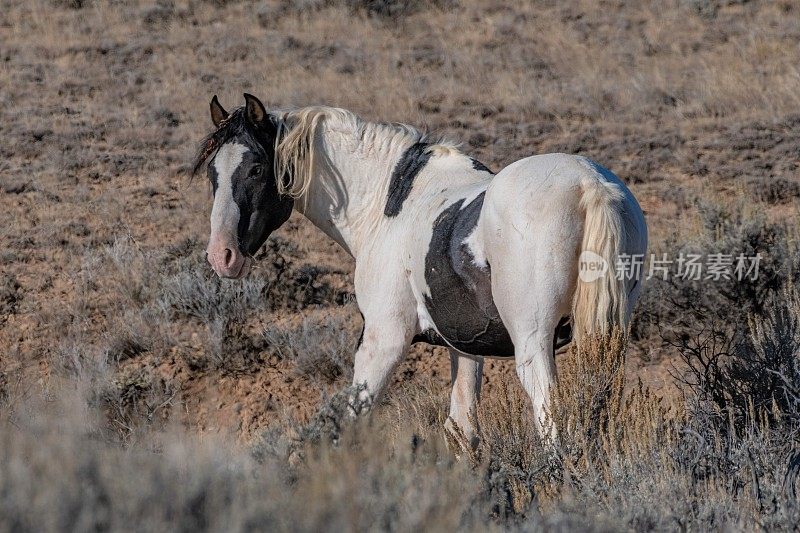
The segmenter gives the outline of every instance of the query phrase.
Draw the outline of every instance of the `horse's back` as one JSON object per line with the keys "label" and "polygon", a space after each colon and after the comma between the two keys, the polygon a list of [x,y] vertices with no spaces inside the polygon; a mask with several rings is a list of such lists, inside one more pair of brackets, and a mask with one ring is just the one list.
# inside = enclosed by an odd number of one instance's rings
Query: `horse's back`
{"label": "horse's back", "polygon": [[487,190],[487,200],[494,202],[514,202],[523,205],[527,203],[540,204],[544,200],[551,200],[558,196],[576,196],[582,182],[598,175],[598,171],[593,168],[590,161],[584,157],[560,153],[533,155],[517,161],[500,170],[493,179]]}

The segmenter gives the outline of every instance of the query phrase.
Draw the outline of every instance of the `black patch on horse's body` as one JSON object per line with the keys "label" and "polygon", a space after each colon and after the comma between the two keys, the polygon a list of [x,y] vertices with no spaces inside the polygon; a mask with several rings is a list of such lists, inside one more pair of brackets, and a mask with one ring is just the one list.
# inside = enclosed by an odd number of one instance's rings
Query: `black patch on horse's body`
{"label": "black patch on horse's body", "polygon": [[481,162],[474,158],[470,158],[472,163],[473,169],[490,173],[490,174],[494,174],[490,169]]}
{"label": "black patch on horse's body", "polygon": [[484,193],[482,193],[462,209],[464,200],[460,200],[443,211],[434,223],[432,239],[425,260],[425,277],[431,296],[426,298],[426,307],[438,332],[424,332],[421,340],[426,340],[432,344],[448,345],[470,355],[506,357],[514,356],[514,346],[494,304],[491,291],[490,267],[482,268],[474,264],[472,255],[463,241],[474,231],[483,205]]}
{"label": "black patch on horse's body", "polygon": [[363,340],[365,329],[365,322],[363,312],[362,314],[360,310],[359,313],[362,320],[362,326],[356,347],[356,351],[361,347]]}
{"label": "black patch on horse's body", "polygon": [[414,180],[427,163],[430,158],[430,154],[428,151],[429,144],[422,142],[417,142],[409,147],[403,154],[395,166],[392,173],[388,194],[387,201],[384,212],[385,216],[392,217],[397,216],[401,210],[404,202],[411,192]]}
{"label": "black patch on horse's body", "polygon": [[446,340],[433,329],[429,328],[414,336],[411,343],[424,342],[432,345],[439,346],[449,346]]}
{"label": "black patch on horse's body", "polygon": [[[454,203],[439,215],[433,226],[433,233],[425,261],[425,278],[432,295],[425,300],[426,307],[436,327],[424,331],[414,337],[412,342],[426,342],[433,345],[451,347],[467,354],[479,356],[514,357],[514,347],[507,330],[501,320],[491,294],[491,270],[489,264],[485,269],[474,264],[472,255],[464,240],[474,231],[483,205],[484,192],[464,207],[462,199]],[[572,342],[573,334],[571,316],[561,318],[555,330],[553,341],[554,352]]]}

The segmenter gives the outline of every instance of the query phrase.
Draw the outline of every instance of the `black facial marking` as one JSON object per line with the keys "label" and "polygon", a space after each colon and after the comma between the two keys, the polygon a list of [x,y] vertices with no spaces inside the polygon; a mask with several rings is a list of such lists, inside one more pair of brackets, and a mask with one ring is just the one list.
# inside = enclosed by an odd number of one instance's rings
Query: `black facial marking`
{"label": "black facial marking", "polygon": [[487,172],[491,174],[495,174],[492,171],[481,162],[474,158],[471,158],[472,165],[475,170]]}
{"label": "black facial marking", "polygon": [[408,148],[403,154],[393,170],[390,183],[387,201],[384,212],[385,216],[390,217],[397,216],[400,212],[404,202],[410,193],[413,185],[414,180],[427,163],[430,158],[430,154],[427,150],[429,145],[423,142],[417,142]]}
{"label": "black facial marking", "polygon": [[208,177],[212,185],[212,191],[215,195],[218,187],[218,174],[215,166],[209,164],[208,171]]}
{"label": "black facial marking", "polygon": [[291,197],[279,195],[272,167],[272,157],[266,154],[266,150],[255,150],[251,146],[251,152],[244,154],[242,162],[232,176],[233,198],[239,209],[240,216],[237,231],[240,248],[245,254],[254,255],[263,244],[271,233],[281,226],[290,217],[294,201]]}
{"label": "black facial marking", "polygon": [[462,209],[463,200],[458,201],[443,211],[434,223],[432,237],[425,261],[425,277],[432,296],[426,298],[426,306],[439,334],[424,332],[420,339],[436,344],[444,344],[436,341],[443,340],[460,351],[473,355],[509,357],[514,355],[514,347],[509,335],[501,320],[492,297],[490,268],[481,268],[475,265],[469,249],[463,242],[474,230],[483,204],[484,194],[482,193]]}

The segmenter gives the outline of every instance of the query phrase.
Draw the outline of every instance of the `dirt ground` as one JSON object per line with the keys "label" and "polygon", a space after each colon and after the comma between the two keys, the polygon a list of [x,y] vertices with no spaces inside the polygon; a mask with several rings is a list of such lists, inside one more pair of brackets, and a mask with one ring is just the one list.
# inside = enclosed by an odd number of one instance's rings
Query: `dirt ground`
{"label": "dirt ground", "polygon": [[[612,169],[629,184],[646,213],[654,252],[669,238],[688,239],[697,231],[697,201],[741,202],[773,219],[796,218],[800,181],[800,5],[797,1],[755,2],[682,0],[634,2],[498,2],[475,0],[424,2],[281,1],[258,4],[230,1],[91,2],[79,0],[4,1],[0,13],[0,380],[5,396],[25,396],[78,380],[96,384],[122,432],[135,416],[168,417],[200,432],[231,434],[245,442],[280,416],[308,416],[323,395],[348,382],[348,363],[362,324],[352,293],[353,260],[297,214],[265,246],[246,285],[216,281],[203,258],[212,195],[203,175],[191,180],[187,172],[199,140],[209,131],[208,101],[216,93],[227,108],[242,105],[242,92],[254,93],[271,107],[323,104],[345,107],[374,120],[401,121],[447,135],[495,171],[526,155],[560,151],[585,155]],[[660,390],[674,386],[667,370],[674,361],[657,337],[636,339],[628,360],[629,374]],[[417,345],[395,374],[395,384],[431,379],[447,388],[450,364],[445,350]],[[487,363],[486,388],[513,371],[513,362],[494,360]],[[230,316],[199,305],[198,301],[229,305]],[[233,338],[233,352],[218,347]]]}

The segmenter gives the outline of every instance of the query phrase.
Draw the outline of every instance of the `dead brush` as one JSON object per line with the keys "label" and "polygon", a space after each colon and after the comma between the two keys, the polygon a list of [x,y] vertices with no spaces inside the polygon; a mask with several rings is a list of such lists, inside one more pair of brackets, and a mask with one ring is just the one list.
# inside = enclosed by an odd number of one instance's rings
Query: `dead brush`
{"label": "dead brush", "polygon": [[258,362],[259,346],[255,344],[259,339],[251,334],[248,327],[248,320],[253,313],[264,310],[264,295],[268,285],[264,280],[248,278],[239,283],[230,283],[211,276],[202,264],[195,264],[190,270],[179,272],[162,280],[161,292],[155,306],[173,322],[180,320],[200,321],[206,328],[208,343],[207,353],[191,362],[198,367],[207,366],[231,374],[246,371]]}
{"label": "dead brush", "polygon": [[15,276],[8,273],[3,273],[0,277],[0,324],[4,323],[9,315],[13,314],[16,310],[22,298],[22,288]]}
{"label": "dead brush", "polygon": [[771,296],[764,316],[750,315],[747,330],[743,326],[739,327],[740,340],[735,342],[736,331],[728,324],[710,321],[702,332],[679,339],[674,344],[678,351],[682,365],[682,372],[674,372],[675,380],[681,384],[687,400],[687,409],[692,417],[706,419],[723,434],[748,426],[755,422],[774,427],[784,425],[800,427],[800,296],[791,282],[784,290]]}
{"label": "dead brush", "polygon": [[611,481],[617,466],[627,464],[671,445],[676,436],[670,413],[640,381],[633,387],[626,388],[624,366],[627,337],[618,329],[609,335],[589,337],[581,346],[573,346],[559,364],[558,385],[552,390],[548,427],[554,431],[555,439],[542,438],[537,430],[527,397],[518,386],[501,382],[495,394],[485,400],[480,410],[482,460],[472,457],[474,462],[482,461],[485,482],[494,502],[493,514],[501,518],[528,515],[532,502],[546,508],[559,504],[565,491],[580,490],[585,479]]}
{"label": "dead brush", "polygon": [[151,353],[157,357],[161,357],[166,351],[170,344],[170,340],[161,321],[162,317],[158,311],[149,308],[127,310],[122,315],[113,318],[113,327],[109,327],[108,331],[104,333],[104,337],[108,360],[117,364],[123,361],[134,358],[146,353]]}
{"label": "dead brush", "polygon": [[340,435],[335,446],[331,440],[324,440],[315,446],[306,448],[306,458],[298,470],[298,477],[292,489],[299,501],[314,502],[313,508],[294,517],[293,529],[309,531],[327,530],[338,531],[492,531],[492,524],[484,522],[481,484],[467,463],[455,460],[448,452],[440,439],[415,439],[416,428],[399,426],[397,439],[385,439],[385,421],[378,416],[353,421]]}
{"label": "dead brush", "polygon": [[609,478],[612,463],[631,457],[639,457],[667,443],[672,435],[669,414],[659,399],[638,381],[635,387],[625,388],[625,352],[628,336],[616,328],[609,336],[597,335],[587,339],[584,344],[573,346],[560,363],[558,383],[551,394],[550,418],[557,435],[555,444],[563,470],[564,480],[579,483],[581,478],[590,473]]}
{"label": "dead brush", "polygon": [[494,394],[484,399],[479,410],[479,420],[481,427],[481,437],[480,456],[470,456],[473,461],[482,460],[481,467],[486,488],[492,502],[492,514],[498,518],[505,519],[524,514],[539,493],[547,490],[548,480],[553,467],[552,456],[546,442],[541,439],[534,424],[532,412],[527,396],[518,384],[501,381]]}
{"label": "dead brush", "polygon": [[354,424],[366,423],[370,420],[359,422],[357,417],[368,412],[372,404],[371,398],[361,398],[361,394],[366,390],[364,386],[346,387],[323,399],[322,403],[313,415],[304,423],[290,416],[270,427],[262,434],[252,449],[252,454],[255,459],[262,462],[268,458],[277,458],[293,467],[298,466],[305,462],[308,453],[312,447],[321,443],[335,447],[339,445],[343,434],[350,430]]}
{"label": "dead brush", "polygon": [[115,436],[123,444],[131,443],[138,436],[147,430],[162,428],[169,418],[178,390],[174,383],[157,375],[152,368],[137,368],[132,366],[118,370],[109,380],[95,391],[90,399],[90,404],[99,407],[105,416],[111,436]]}
{"label": "dead brush", "polygon": [[[446,420],[449,403],[449,397],[447,389],[433,379],[429,378],[400,383],[387,397],[387,402],[383,409],[383,414],[386,422],[387,428],[395,439],[400,437],[408,427],[414,428],[414,438],[424,440],[435,439],[444,434],[446,439],[449,434],[443,428]],[[450,446],[450,450],[461,449],[460,443],[456,449]]]}
{"label": "dead brush", "polygon": [[301,324],[293,328],[270,323],[264,329],[263,334],[264,338],[273,351],[282,359],[293,361],[295,365],[294,371],[296,375],[308,377],[312,381],[326,385],[330,385],[341,378],[350,379],[352,375],[352,353],[356,344],[355,332],[348,320],[336,317],[326,317],[325,321],[316,319],[304,318]]}
{"label": "dead brush", "polygon": [[156,254],[144,250],[130,237],[117,238],[112,245],[104,248],[103,253],[99,260],[99,265],[102,269],[102,281],[108,283],[115,294],[121,295],[121,305],[126,308],[138,309],[149,304],[157,296],[161,273],[159,270],[149,267],[149,263],[154,261]]}

